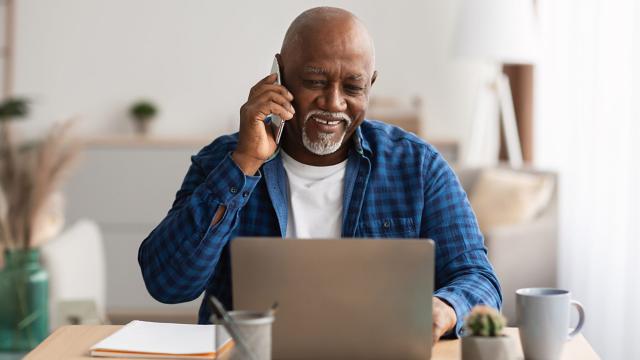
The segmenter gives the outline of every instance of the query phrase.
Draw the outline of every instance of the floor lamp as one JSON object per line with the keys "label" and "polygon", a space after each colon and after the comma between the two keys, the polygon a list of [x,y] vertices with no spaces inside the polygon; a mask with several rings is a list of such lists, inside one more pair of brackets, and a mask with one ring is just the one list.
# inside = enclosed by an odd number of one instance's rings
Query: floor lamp
{"label": "floor lamp", "polygon": [[[534,33],[534,5],[532,0],[462,0],[455,35],[453,52],[455,57],[487,62],[495,65],[514,64],[529,64],[533,62],[536,47]],[[492,92],[498,101],[501,122],[504,133],[509,161],[511,167],[522,167],[523,161],[515,113],[508,76],[501,72],[496,75],[491,85]],[[488,147],[492,144],[485,144],[491,137],[486,130],[492,128],[487,117],[477,112],[474,116],[466,152],[463,156],[462,163],[473,157],[471,153],[484,145]],[[493,160],[497,160],[498,154],[496,150]]]}

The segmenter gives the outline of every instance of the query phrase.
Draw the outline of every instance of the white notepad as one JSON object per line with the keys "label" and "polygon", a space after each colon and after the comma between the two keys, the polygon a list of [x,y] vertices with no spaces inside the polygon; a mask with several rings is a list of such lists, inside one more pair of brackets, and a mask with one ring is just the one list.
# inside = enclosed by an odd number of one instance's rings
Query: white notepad
{"label": "white notepad", "polygon": [[113,334],[94,345],[91,349],[91,356],[112,357],[133,357],[156,358],[189,359],[214,359],[216,355],[225,351],[233,346],[231,339],[222,326],[216,325],[197,325],[149,322],[134,320]]}

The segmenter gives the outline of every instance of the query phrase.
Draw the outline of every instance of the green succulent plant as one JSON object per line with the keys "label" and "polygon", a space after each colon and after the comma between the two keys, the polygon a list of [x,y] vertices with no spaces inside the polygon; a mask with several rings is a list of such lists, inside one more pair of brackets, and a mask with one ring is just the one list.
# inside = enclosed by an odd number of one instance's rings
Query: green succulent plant
{"label": "green succulent plant", "polygon": [[138,101],[131,106],[130,110],[130,114],[134,119],[139,120],[147,120],[153,118],[157,113],[157,107],[152,102],[148,101]]}
{"label": "green succulent plant", "polygon": [[9,120],[15,118],[22,118],[27,116],[28,112],[28,107],[29,103],[27,99],[23,98],[8,98],[0,103],[0,121]]}
{"label": "green succulent plant", "polygon": [[505,327],[506,319],[495,309],[491,307],[483,305],[478,305],[473,308],[470,313],[465,319],[465,327],[467,330],[468,335],[475,336],[492,337],[501,336],[503,328]]}

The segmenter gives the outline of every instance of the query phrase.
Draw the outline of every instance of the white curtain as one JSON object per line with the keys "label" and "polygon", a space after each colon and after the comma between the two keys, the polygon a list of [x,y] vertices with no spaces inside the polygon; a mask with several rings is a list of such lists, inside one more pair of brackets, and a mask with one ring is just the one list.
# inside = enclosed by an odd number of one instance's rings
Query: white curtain
{"label": "white curtain", "polygon": [[536,67],[535,89],[535,159],[538,166],[557,169],[560,174],[560,285],[573,291],[573,296],[585,305],[587,317],[584,334],[602,359],[640,359],[640,0],[537,0],[541,30],[541,55]]}

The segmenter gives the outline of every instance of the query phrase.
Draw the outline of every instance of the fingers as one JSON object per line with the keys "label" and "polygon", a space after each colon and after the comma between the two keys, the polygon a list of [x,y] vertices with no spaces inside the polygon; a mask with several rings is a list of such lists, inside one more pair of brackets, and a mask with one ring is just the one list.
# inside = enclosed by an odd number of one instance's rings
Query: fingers
{"label": "fingers", "polygon": [[253,121],[264,121],[267,116],[271,114],[277,115],[284,120],[290,120],[295,115],[295,110],[290,101],[293,99],[292,94],[281,85],[273,84],[263,84],[261,87],[252,89],[253,93],[246,104],[246,109],[250,119]]}
{"label": "fingers", "polygon": [[249,96],[249,101],[253,98],[261,96],[267,92],[274,92],[278,93],[289,101],[293,101],[293,96],[284,86],[276,84],[267,84],[253,89]]}
{"label": "fingers", "polygon": [[432,329],[432,345],[435,345],[444,334],[446,330],[445,328],[434,323]]}
{"label": "fingers", "polygon": [[271,114],[277,115],[286,121],[291,119],[294,114],[288,110],[283,106],[277,103],[272,101],[256,104],[248,109],[248,113],[253,114],[252,120],[257,121],[264,122],[265,118]]}
{"label": "fingers", "polygon": [[277,115],[282,119],[285,121],[292,119],[294,115],[294,113],[281,105],[273,102],[269,102],[271,103],[267,103],[269,113],[265,115],[265,117],[269,115],[269,114],[273,114]]}
{"label": "fingers", "polygon": [[266,92],[260,96],[255,99],[255,102],[259,104],[262,103],[274,102],[282,107],[292,114],[294,114],[295,110],[292,105],[287,98],[278,93],[272,92]]}
{"label": "fingers", "polygon": [[249,99],[251,99],[258,90],[262,87],[266,85],[274,84],[277,78],[277,74],[270,74],[256,83],[250,90],[249,95]]}
{"label": "fingers", "polygon": [[455,312],[452,307],[447,304],[437,297],[433,297],[432,321],[433,321],[432,331],[433,343],[434,345],[446,332],[455,328],[457,318]]}
{"label": "fingers", "polygon": [[264,84],[272,84],[276,81],[277,77],[277,73],[273,73],[266,76],[257,83],[256,86],[258,86]]}
{"label": "fingers", "polygon": [[275,84],[277,78],[277,74],[271,74],[266,77],[262,79],[251,88],[249,94],[249,100],[253,97],[261,95],[263,92],[271,90],[281,93],[285,97],[289,98],[290,101],[293,100],[293,95],[283,86],[279,84]]}
{"label": "fingers", "polygon": [[253,116],[249,116],[255,121],[263,121],[269,114],[273,114],[277,115],[284,120],[289,120],[294,116],[295,110],[292,105],[293,96],[284,86],[274,83],[277,79],[276,74],[270,74],[258,82],[250,91],[248,100],[246,104]]}

